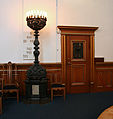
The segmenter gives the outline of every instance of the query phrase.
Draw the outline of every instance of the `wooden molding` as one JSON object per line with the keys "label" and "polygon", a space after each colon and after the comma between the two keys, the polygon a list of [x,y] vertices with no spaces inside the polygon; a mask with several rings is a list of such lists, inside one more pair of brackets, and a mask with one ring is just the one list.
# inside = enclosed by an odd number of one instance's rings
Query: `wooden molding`
{"label": "wooden molding", "polygon": [[56,26],[61,30],[74,30],[74,31],[76,30],[80,30],[84,31],[82,30],[86,31],[90,30],[95,31],[99,28],[97,27],[91,27],[87,26],[89,27],[81,26]]}
{"label": "wooden molding", "polygon": [[104,62],[104,57],[99,58],[101,57],[95,57],[94,60],[95,64],[97,62]]}

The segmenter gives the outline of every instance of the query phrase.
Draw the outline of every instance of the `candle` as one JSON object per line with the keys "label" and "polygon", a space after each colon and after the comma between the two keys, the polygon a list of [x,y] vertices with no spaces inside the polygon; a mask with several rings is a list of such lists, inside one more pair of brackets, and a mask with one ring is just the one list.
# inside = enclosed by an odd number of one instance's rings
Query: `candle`
{"label": "candle", "polygon": [[26,14],[26,18],[42,18],[47,19],[47,13],[46,12],[41,10],[42,11],[36,10],[30,10],[32,11],[28,11]]}

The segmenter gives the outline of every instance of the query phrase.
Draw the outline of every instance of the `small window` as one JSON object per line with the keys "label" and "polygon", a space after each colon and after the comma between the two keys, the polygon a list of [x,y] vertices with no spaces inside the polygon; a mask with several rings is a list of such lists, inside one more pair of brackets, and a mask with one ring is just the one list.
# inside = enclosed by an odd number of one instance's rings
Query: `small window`
{"label": "small window", "polygon": [[78,43],[73,43],[73,59],[83,59],[83,43],[77,42]]}

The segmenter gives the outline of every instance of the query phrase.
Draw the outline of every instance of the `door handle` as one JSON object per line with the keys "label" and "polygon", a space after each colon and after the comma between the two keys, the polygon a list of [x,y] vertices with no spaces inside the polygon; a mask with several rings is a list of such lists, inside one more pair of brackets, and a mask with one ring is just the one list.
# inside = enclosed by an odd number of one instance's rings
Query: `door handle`
{"label": "door handle", "polygon": [[94,82],[90,82],[90,85],[94,85]]}
{"label": "door handle", "polygon": [[67,58],[68,60],[68,62],[66,63],[71,64],[70,59],[71,58]]}

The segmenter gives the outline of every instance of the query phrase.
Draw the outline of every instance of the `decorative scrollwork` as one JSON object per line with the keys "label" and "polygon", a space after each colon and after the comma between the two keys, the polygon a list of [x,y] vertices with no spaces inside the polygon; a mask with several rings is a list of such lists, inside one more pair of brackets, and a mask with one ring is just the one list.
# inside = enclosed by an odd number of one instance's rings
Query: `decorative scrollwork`
{"label": "decorative scrollwork", "polygon": [[26,21],[27,19],[27,24],[31,29],[36,30],[41,30],[46,24],[47,19],[45,18],[27,18]]}
{"label": "decorative scrollwork", "polygon": [[46,70],[39,64],[33,64],[35,65],[31,66],[27,72],[27,77],[29,81],[29,79],[32,80],[39,80],[43,78],[46,78]]}

